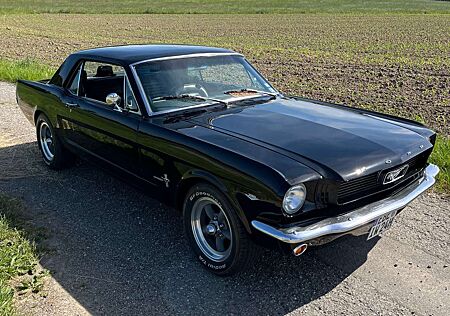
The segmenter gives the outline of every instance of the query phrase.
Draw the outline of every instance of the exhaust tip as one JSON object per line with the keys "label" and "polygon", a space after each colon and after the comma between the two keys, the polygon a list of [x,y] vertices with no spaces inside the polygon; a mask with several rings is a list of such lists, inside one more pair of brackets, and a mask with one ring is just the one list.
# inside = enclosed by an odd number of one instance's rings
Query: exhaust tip
{"label": "exhaust tip", "polygon": [[308,244],[302,244],[293,249],[293,253],[295,256],[299,256],[305,252],[308,246],[306,245]]}

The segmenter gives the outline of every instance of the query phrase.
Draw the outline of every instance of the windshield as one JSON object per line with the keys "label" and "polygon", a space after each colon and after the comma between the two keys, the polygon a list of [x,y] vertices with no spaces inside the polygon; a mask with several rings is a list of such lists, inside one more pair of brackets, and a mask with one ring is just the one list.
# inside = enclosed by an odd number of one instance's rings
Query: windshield
{"label": "windshield", "polygon": [[[257,96],[264,92],[272,94],[276,92],[264,78],[241,56],[225,55],[227,56],[215,56],[193,57],[146,62],[137,64],[135,68],[145,94],[151,106],[153,112],[169,111],[212,102],[216,99],[225,101],[239,97]],[[261,93],[249,91],[247,90],[257,90]],[[185,96],[199,96],[197,98]]]}

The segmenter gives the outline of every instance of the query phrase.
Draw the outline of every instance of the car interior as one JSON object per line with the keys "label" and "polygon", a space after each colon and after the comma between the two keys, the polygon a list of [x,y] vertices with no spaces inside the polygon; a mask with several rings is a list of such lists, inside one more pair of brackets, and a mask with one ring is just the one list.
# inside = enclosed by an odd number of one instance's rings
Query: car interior
{"label": "car interior", "polygon": [[86,62],[81,73],[80,78],[78,95],[99,101],[105,103],[107,95],[113,93],[117,93],[121,98],[120,108],[121,106],[123,109],[124,101],[124,73],[122,67],[115,67],[119,69],[113,69],[113,65],[102,64],[96,65],[95,71],[91,70],[94,65],[90,65]]}
{"label": "car interior", "polygon": [[87,77],[87,72],[83,69],[81,76],[80,89],[80,93],[86,97],[100,101],[105,102],[107,95],[114,92],[118,94],[123,100],[123,96],[124,76],[114,74],[112,66],[108,65],[101,65],[103,66],[98,66],[96,74],[92,77]]}

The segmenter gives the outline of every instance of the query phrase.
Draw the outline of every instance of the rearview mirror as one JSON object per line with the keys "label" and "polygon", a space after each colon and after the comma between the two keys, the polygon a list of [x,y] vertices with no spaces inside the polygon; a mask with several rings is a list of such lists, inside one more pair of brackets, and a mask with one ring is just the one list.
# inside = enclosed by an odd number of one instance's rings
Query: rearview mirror
{"label": "rearview mirror", "polygon": [[121,98],[117,93],[111,93],[106,96],[106,104],[113,106],[116,111],[122,112],[122,109],[120,108]]}

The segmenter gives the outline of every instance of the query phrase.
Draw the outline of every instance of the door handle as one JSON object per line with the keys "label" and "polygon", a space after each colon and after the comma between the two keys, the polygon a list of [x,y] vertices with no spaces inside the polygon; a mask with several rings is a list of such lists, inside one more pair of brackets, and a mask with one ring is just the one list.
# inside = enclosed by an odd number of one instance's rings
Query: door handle
{"label": "door handle", "polygon": [[74,108],[79,107],[77,103],[67,102],[65,102],[65,106],[69,108]]}

